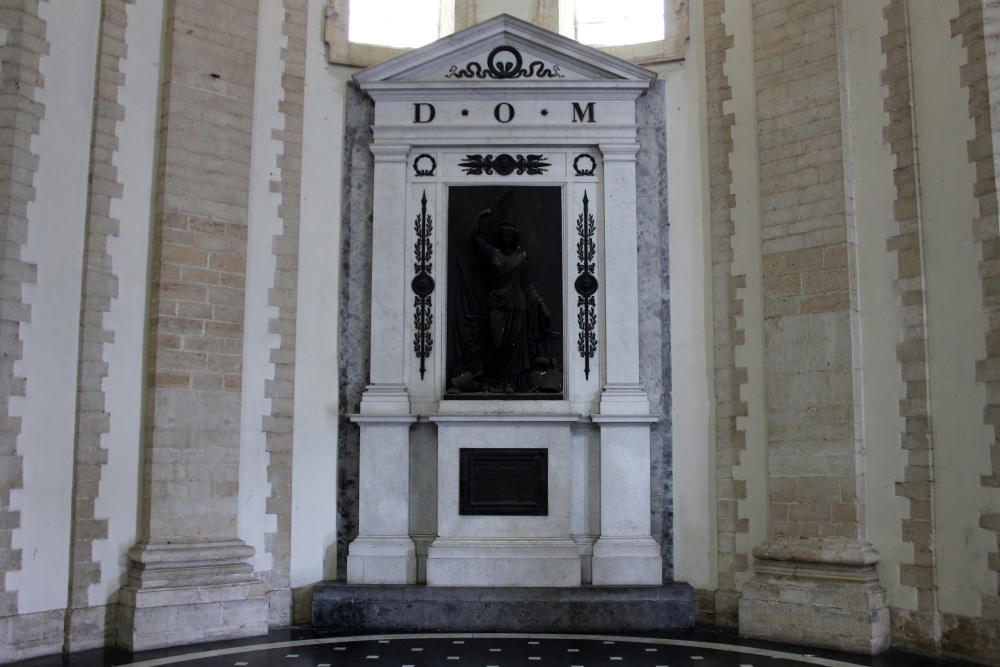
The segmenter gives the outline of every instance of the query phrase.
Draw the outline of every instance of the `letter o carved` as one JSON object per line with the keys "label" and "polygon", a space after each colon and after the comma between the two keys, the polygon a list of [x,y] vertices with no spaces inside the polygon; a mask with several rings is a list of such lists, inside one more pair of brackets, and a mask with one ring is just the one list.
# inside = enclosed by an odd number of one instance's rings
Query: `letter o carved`
{"label": "letter o carved", "polygon": [[[500,103],[495,107],[494,114],[497,121],[501,123],[507,123],[514,119],[515,113],[514,107],[508,103]],[[506,106],[506,112],[501,110]],[[502,115],[507,115],[505,120]]]}

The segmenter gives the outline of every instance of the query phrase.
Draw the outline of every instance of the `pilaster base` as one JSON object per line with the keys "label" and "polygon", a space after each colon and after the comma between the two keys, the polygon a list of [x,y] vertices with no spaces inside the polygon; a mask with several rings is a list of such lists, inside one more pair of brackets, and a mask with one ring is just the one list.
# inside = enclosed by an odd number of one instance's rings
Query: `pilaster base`
{"label": "pilaster base", "polygon": [[662,558],[659,544],[651,538],[624,538],[602,537],[594,544],[592,563],[592,582],[594,586],[623,585],[659,585],[663,584]]}
{"label": "pilaster base", "polygon": [[248,637],[266,634],[268,609],[264,583],[251,578],[253,567],[245,561],[254,553],[253,548],[240,541],[191,544],[139,545],[130,551],[131,566],[128,583],[120,592],[120,605],[118,617],[118,642],[125,650],[136,651],[217,640]]}
{"label": "pilaster base", "polygon": [[[878,584],[877,555],[868,548],[873,557],[869,562],[853,557],[843,559],[851,562],[800,562],[793,560],[768,560],[760,559],[769,549],[755,549],[755,578],[744,586],[739,607],[739,632],[741,636],[819,646],[875,655],[886,650],[890,643],[890,619],[886,591]],[[824,560],[832,560],[830,550],[823,550]],[[865,550],[856,550],[850,556],[862,555]]]}
{"label": "pilaster base", "polygon": [[[601,396],[600,405],[600,415],[649,415],[649,402],[644,386],[640,384],[609,384],[605,386]],[[658,421],[654,417],[651,422]]]}
{"label": "pilaster base", "polygon": [[409,537],[372,537],[366,536],[357,538],[349,545],[347,563],[347,579],[349,584],[415,584],[417,572],[416,554],[415,545]]}

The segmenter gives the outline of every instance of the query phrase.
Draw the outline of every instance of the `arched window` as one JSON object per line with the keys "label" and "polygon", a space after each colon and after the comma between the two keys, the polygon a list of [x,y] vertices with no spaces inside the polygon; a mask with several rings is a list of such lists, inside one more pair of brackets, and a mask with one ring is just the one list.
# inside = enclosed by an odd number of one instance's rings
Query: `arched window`
{"label": "arched window", "polygon": [[464,29],[503,11],[635,63],[645,65],[682,59],[688,34],[688,0],[331,0],[327,8],[324,33],[330,63],[361,67],[376,64],[458,30]]}
{"label": "arched window", "polygon": [[353,0],[350,5],[348,28],[348,38],[350,42],[400,48],[415,48],[429,43],[439,38],[440,30],[441,0]]}
{"label": "arched window", "polygon": [[664,10],[664,0],[615,0],[611,3],[607,0],[575,0],[575,17],[576,39],[584,44],[606,46],[635,44],[663,40],[665,35]]}

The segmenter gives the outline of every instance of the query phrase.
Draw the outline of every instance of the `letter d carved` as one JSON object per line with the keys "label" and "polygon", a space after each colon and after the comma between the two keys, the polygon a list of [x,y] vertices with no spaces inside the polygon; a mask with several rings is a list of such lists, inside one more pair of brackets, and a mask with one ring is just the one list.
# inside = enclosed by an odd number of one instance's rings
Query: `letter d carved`
{"label": "letter d carved", "polygon": [[[432,104],[426,103],[414,103],[414,123],[430,123],[435,118],[436,112],[435,108]],[[426,107],[429,111],[424,119],[423,107]]]}

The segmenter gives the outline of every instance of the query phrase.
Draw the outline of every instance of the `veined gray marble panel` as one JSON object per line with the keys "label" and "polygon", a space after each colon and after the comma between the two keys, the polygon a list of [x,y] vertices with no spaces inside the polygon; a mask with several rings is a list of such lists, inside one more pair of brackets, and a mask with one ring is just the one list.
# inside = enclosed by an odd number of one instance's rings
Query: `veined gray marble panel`
{"label": "veined gray marble panel", "polygon": [[648,393],[652,412],[661,418],[651,429],[651,494],[652,534],[661,544],[664,580],[671,580],[673,575],[672,502],[672,438],[669,297],[670,293],[668,247],[669,227],[667,203],[667,161],[665,87],[659,80],[646,94],[637,100],[636,113],[640,148],[637,158],[637,205],[639,282],[640,377]]}
{"label": "veined gray marble panel", "polygon": [[662,586],[628,586],[560,588],[381,586],[344,585],[324,582],[313,588],[313,629],[402,631],[527,632],[620,632],[677,630],[694,628],[694,597],[691,585],[673,582]]}
{"label": "veined gray marble panel", "polygon": [[369,147],[373,139],[374,103],[351,82],[347,84],[346,99],[342,216],[342,249],[339,359],[340,379],[339,392],[337,569],[338,579],[346,580],[346,561],[349,543],[358,535],[358,492],[360,429],[349,420],[349,415],[358,413],[361,397],[369,378],[371,306],[372,221],[373,217],[374,159]]}

